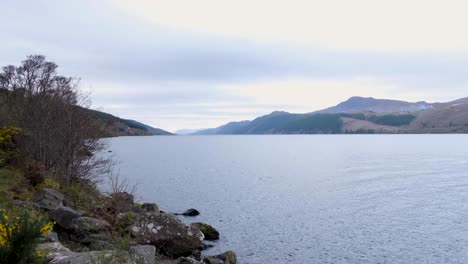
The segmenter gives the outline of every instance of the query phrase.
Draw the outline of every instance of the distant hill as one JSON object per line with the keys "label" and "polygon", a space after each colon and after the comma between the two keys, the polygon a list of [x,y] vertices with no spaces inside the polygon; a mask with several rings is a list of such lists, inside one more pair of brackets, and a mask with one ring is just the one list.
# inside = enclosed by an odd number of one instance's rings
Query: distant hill
{"label": "distant hill", "polygon": [[377,113],[388,113],[411,112],[415,112],[419,111],[433,108],[433,105],[425,102],[417,102],[413,103],[404,101],[381,99],[375,99],[371,97],[366,98],[364,97],[351,97],[346,101],[339,104],[335,106],[318,111],[315,113],[345,113],[356,112],[369,111]]}
{"label": "distant hill", "polygon": [[173,135],[173,134],[164,130],[157,128],[152,127],[137,121],[128,119],[123,119],[107,113],[95,110],[87,109],[86,110],[91,115],[101,124],[105,132],[106,136],[131,136],[154,135]]}
{"label": "distant hill", "polygon": [[188,135],[193,134],[199,131],[203,130],[205,129],[181,129],[174,132],[176,133],[174,134],[179,135]]}
{"label": "distant hill", "polygon": [[461,99],[445,103],[434,103],[418,102],[414,103],[402,101],[359,97],[353,97],[335,106],[311,113],[298,114],[276,111],[268,115],[259,117],[251,121],[231,122],[220,127],[198,131],[194,135],[241,134],[328,134],[351,133],[468,133],[468,98]]}
{"label": "distant hill", "polygon": [[[172,135],[172,133],[163,130],[158,128],[154,128],[145,124],[132,120],[123,119],[107,113],[100,111],[88,109],[85,109],[96,121],[100,126],[102,128],[104,137],[123,136],[130,136],[153,135]],[[5,90],[0,89],[0,125],[6,124],[8,113],[8,111],[5,100],[5,97],[8,92]]]}
{"label": "distant hill", "polygon": [[194,133],[192,134],[197,135],[206,135],[227,134],[241,134],[241,129],[242,129],[252,121],[241,121],[239,122],[231,122],[225,125],[215,128],[201,130]]}

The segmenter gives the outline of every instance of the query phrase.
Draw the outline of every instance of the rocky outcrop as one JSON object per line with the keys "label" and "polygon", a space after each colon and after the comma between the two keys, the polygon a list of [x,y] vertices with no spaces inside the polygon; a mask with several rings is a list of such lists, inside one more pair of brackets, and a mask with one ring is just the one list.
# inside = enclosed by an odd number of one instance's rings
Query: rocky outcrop
{"label": "rocky outcrop", "polygon": [[228,251],[224,253],[216,256],[210,256],[206,257],[203,259],[203,263],[210,264],[235,264],[237,263],[237,259],[236,254],[232,251]]}
{"label": "rocky outcrop", "polygon": [[[102,263],[155,264],[156,250],[170,258],[158,263],[177,264],[201,264],[206,263],[229,264],[236,263],[236,256],[232,251],[216,256],[203,257],[201,251],[211,245],[202,244],[204,239],[211,240],[219,239],[219,232],[213,227],[204,223],[185,224],[174,215],[161,212],[155,203],[145,203],[140,206],[135,204],[133,196],[127,193],[118,193],[111,196],[101,209],[102,215],[98,211],[82,212],[63,205],[64,195],[51,189],[43,189],[36,194],[34,201],[37,208],[48,211],[50,219],[56,222],[54,229],[58,234],[52,232],[50,237],[44,237],[42,241],[50,241],[39,246],[38,250],[46,253],[49,264],[67,264],[76,263],[81,264]],[[130,232],[131,236],[130,245],[135,245],[125,250],[115,250],[115,244],[112,240],[112,232]],[[86,252],[73,252],[58,242],[58,238],[64,241],[72,242],[75,249]],[[195,209],[190,209],[181,214],[185,216],[195,216],[200,213]],[[89,217],[89,215],[97,216],[102,219]],[[113,227],[103,218],[113,223]]]}
{"label": "rocky outcrop", "polygon": [[219,238],[219,233],[215,228],[210,225],[204,223],[198,222],[196,223],[192,223],[191,225],[199,229],[204,235],[206,240],[218,240]]}
{"label": "rocky outcrop", "polygon": [[109,223],[103,220],[89,217],[77,217],[72,220],[70,224],[70,228],[71,232],[69,236],[71,240],[84,244],[106,242],[111,240],[111,227]]}
{"label": "rocky outcrop", "polygon": [[55,232],[52,232],[48,233],[48,234],[44,236],[43,241],[48,242],[59,242],[58,234]]}
{"label": "rocky outcrop", "polygon": [[48,211],[52,211],[61,206],[63,206],[64,196],[64,195],[52,189],[46,189],[43,189],[36,193],[33,200],[38,208],[41,209]]}
{"label": "rocky outcrop", "polygon": [[175,260],[171,260],[159,261],[158,264],[237,264],[237,258],[234,252],[230,251],[229,251],[222,254],[214,256],[205,256],[202,261],[201,259],[200,261],[190,257],[181,257]]}
{"label": "rocky outcrop", "polygon": [[115,193],[111,195],[111,204],[112,208],[117,209],[116,211],[119,213],[131,211],[135,208],[134,201],[134,197],[133,195],[126,192],[118,192],[120,193]]}
{"label": "rocky outcrop", "polygon": [[158,207],[157,204],[153,203],[143,203],[141,207],[144,211],[149,212],[160,212]]}
{"label": "rocky outcrop", "polygon": [[49,243],[41,244],[35,249],[46,256],[48,263],[53,264],[84,264],[107,263],[132,264],[155,264],[155,246],[136,246],[132,247],[127,251],[120,251],[112,250],[100,251],[78,252],[73,252],[64,246],[59,242],[54,243]]}
{"label": "rocky outcrop", "polygon": [[65,229],[72,229],[72,221],[76,218],[80,217],[83,213],[76,211],[73,209],[69,207],[63,206],[58,207],[49,213],[49,215],[50,219],[56,222],[56,224]]}
{"label": "rocky outcrop", "polygon": [[138,245],[136,246],[130,247],[129,251],[130,257],[135,263],[142,264],[155,264],[155,258],[156,250],[155,246],[149,245]]}
{"label": "rocky outcrop", "polygon": [[194,227],[185,224],[174,216],[169,214],[150,212],[146,212],[135,215],[134,223],[130,228],[133,239],[137,244],[148,244],[153,245],[163,252],[171,256],[183,256],[190,255],[195,250],[201,247],[204,236],[201,231]]}

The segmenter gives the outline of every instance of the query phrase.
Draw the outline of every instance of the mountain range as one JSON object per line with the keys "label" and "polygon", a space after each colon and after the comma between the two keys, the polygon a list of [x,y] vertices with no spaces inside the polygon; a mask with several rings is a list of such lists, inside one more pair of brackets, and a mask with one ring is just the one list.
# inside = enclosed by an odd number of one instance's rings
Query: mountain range
{"label": "mountain range", "polygon": [[372,133],[468,133],[468,98],[464,98],[453,101],[441,103],[411,102],[383,99],[377,99],[369,97],[352,97],[347,100],[335,106],[309,113],[299,114],[277,111],[255,119],[228,123],[219,127],[196,131],[193,135],[224,135],[229,134],[233,135],[252,134],[336,134],[349,133],[353,134]]}

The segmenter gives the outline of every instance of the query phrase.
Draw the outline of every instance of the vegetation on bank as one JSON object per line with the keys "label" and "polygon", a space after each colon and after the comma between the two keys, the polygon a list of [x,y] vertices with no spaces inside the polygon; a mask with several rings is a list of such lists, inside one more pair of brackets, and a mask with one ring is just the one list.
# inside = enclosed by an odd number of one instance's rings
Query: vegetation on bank
{"label": "vegetation on bank", "polygon": [[37,191],[46,188],[51,188],[65,193],[70,204],[87,209],[101,201],[103,197],[95,187],[99,177],[108,167],[109,161],[95,154],[105,147],[101,138],[103,131],[94,118],[88,114],[86,109],[89,105],[89,99],[79,91],[77,79],[59,75],[56,70],[58,65],[46,60],[44,56],[34,55],[24,60],[20,66],[7,65],[0,74],[0,98],[2,102],[0,132],[0,263],[40,263],[42,258],[34,249],[41,237],[52,230],[52,225],[45,214],[25,205],[20,207],[14,205],[14,200],[29,202]]}
{"label": "vegetation on bank", "polygon": [[31,210],[22,209],[8,212],[4,210],[0,210],[0,262],[5,263],[16,263],[25,264],[44,263],[45,259],[43,253],[36,250],[36,247],[42,237],[48,235],[53,229],[53,223],[49,221],[46,217]]}
{"label": "vegetation on bank", "polygon": [[[190,263],[200,263],[203,234],[198,228],[186,224],[173,215],[160,212],[156,204],[150,203],[139,205],[135,203],[131,188],[125,179],[112,172],[112,161],[99,155],[106,147],[102,138],[109,132],[102,125],[102,120],[115,118],[104,113],[90,110],[88,98],[80,92],[77,80],[57,74],[57,65],[46,60],[44,56],[35,55],[29,57],[18,66],[6,66],[0,74],[0,201],[0,263],[45,263],[45,257],[62,258],[56,254],[68,254],[65,258],[71,263],[102,263],[133,263],[142,257],[154,260],[158,251],[168,258],[189,257]],[[126,120],[128,125],[136,129],[146,128],[158,133],[155,129],[131,120]],[[211,257],[215,263],[235,263],[235,254],[227,252],[234,257],[234,261],[226,262],[226,256]],[[108,192],[102,192],[96,186],[104,179],[110,186]],[[62,252],[49,254],[55,244],[59,244]],[[52,230],[55,237],[44,237]],[[43,241],[59,241],[48,245]]]}

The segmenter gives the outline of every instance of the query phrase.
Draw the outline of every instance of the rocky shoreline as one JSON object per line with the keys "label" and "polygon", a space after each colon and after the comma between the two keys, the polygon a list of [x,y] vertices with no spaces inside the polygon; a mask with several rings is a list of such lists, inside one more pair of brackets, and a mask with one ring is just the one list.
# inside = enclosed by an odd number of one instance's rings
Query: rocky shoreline
{"label": "rocky shoreline", "polygon": [[[156,263],[173,264],[196,264],[200,263],[215,264],[236,264],[237,260],[235,253],[231,251],[215,256],[205,256],[202,251],[208,247],[203,240],[219,240],[219,232],[210,225],[204,223],[184,224],[175,214],[171,214],[160,211],[156,203],[147,203],[141,204],[135,203],[133,195],[124,192],[112,194],[109,198],[109,202],[91,212],[82,211],[74,208],[68,204],[65,195],[52,189],[43,189],[34,195],[33,204],[35,209],[46,212],[51,220],[55,222],[54,231],[49,234],[37,248],[47,259],[48,263],[55,264],[66,264],[70,263],[85,264],[105,263],[152,264]],[[200,213],[194,209],[190,209],[179,215],[194,216]],[[116,240],[114,236],[115,230],[126,239]],[[19,201],[16,206],[26,206]]]}

